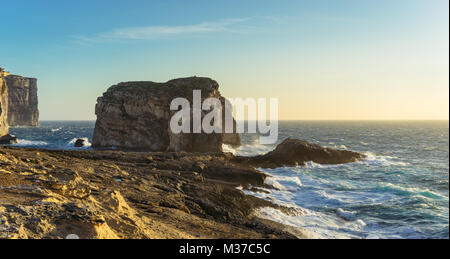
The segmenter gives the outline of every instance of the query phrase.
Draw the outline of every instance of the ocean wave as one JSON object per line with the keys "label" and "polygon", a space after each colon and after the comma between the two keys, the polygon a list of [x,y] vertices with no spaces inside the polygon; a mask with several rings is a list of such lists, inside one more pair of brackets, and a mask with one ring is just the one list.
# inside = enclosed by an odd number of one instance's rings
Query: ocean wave
{"label": "ocean wave", "polygon": [[419,196],[424,197],[429,199],[440,200],[448,199],[448,198],[430,190],[426,188],[410,187],[405,187],[397,185],[390,183],[381,183],[376,189],[375,187],[375,191],[380,192],[387,192],[394,193],[399,196]]}
{"label": "ocean wave", "polygon": [[264,145],[253,143],[255,144],[246,144],[241,146],[237,148],[235,148],[230,145],[224,144],[222,147],[223,151],[226,152],[231,153],[235,155],[242,156],[250,157],[252,156],[256,156],[268,153],[274,149],[274,147],[270,145]]}
{"label": "ocean wave", "polygon": [[23,147],[34,147],[47,146],[48,144],[47,142],[43,141],[36,141],[30,140],[20,139],[19,138],[18,143],[12,144],[12,146]]}
{"label": "ocean wave", "polygon": [[302,209],[303,215],[286,215],[281,211],[273,208],[265,207],[257,210],[256,215],[261,218],[268,219],[288,226],[302,228],[300,229],[306,230],[310,238],[319,239],[340,239],[361,238],[361,236],[356,235],[367,225],[362,221],[358,221],[345,223],[345,222],[336,217],[304,209]]}
{"label": "ocean wave", "polygon": [[365,159],[356,163],[363,163],[368,165],[383,166],[408,166],[411,164],[406,162],[400,161],[398,161],[398,158],[391,156],[380,156],[370,152],[364,152],[366,153],[362,153],[367,157]]}
{"label": "ocean wave", "polygon": [[275,189],[287,191],[296,191],[302,186],[302,182],[301,181],[298,177],[294,176],[282,176],[272,175],[268,177],[267,176],[265,183],[274,187]]}
{"label": "ocean wave", "polygon": [[336,213],[339,217],[347,221],[355,221],[356,219],[356,217],[355,212],[347,211],[346,211],[341,208],[339,208]]}
{"label": "ocean wave", "polygon": [[348,150],[347,146],[343,145],[344,144],[340,145],[336,145],[334,142],[330,142],[328,143],[329,145],[330,146],[326,145],[324,145],[324,147],[333,149],[344,150]]}
{"label": "ocean wave", "polygon": [[51,129],[51,131],[52,133],[57,132],[63,129],[61,128],[53,128],[55,129]]}
{"label": "ocean wave", "polygon": [[307,162],[304,167],[307,168],[313,169],[314,168],[324,168],[325,166],[311,161],[309,162]]}

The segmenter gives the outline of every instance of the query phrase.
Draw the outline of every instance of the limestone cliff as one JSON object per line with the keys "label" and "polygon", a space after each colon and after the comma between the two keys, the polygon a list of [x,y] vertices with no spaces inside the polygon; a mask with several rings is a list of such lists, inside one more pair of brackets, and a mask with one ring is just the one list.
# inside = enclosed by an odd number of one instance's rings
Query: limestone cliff
{"label": "limestone cliff", "polygon": [[33,78],[28,78],[20,76],[15,75],[11,75],[6,77],[6,81],[8,88],[8,92],[9,99],[8,104],[8,122],[10,126],[39,126],[39,112],[38,107],[37,84],[37,79]]}
{"label": "limestone cliff", "polygon": [[5,77],[9,75],[9,73],[0,68],[0,137],[2,137],[8,134],[8,124],[7,120],[8,104],[8,89],[6,83]]}
{"label": "limestone cliff", "polygon": [[215,152],[220,152],[223,144],[240,145],[240,138],[238,134],[206,134],[174,134],[170,129],[170,120],[175,111],[170,111],[170,105],[173,99],[180,97],[186,98],[192,105],[193,90],[202,90],[202,101],[210,97],[214,97],[224,102],[225,100],[218,91],[219,86],[217,82],[208,78],[192,77],[172,80],[165,83],[143,82],[133,82],[121,83],[110,88],[98,100],[96,107],[97,119],[93,139],[93,147],[100,148],[109,148],[114,147],[125,149],[160,151]]}

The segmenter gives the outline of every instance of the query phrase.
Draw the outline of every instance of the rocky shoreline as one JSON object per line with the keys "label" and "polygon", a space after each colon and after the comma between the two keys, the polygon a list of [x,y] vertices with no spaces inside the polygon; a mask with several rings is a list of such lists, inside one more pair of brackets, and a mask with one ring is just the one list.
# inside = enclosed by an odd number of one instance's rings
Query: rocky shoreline
{"label": "rocky shoreline", "polygon": [[[254,215],[257,208],[272,207],[280,210],[289,215],[302,213],[294,209],[278,206],[268,201],[246,195],[239,187],[244,189],[273,188],[265,184],[266,175],[254,168],[254,164],[261,161],[261,157],[249,158],[237,157],[229,153],[144,152],[132,152],[99,150],[81,151],[58,151],[2,147],[0,153],[0,238],[48,238],[53,239],[64,238],[73,234],[84,239],[98,238],[149,239],[184,238],[244,238],[307,238],[308,234],[304,231],[259,218]],[[301,153],[303,141],[287,140],[278,149],[297,144],[296,151]],[[308,158],[297,156],[297,164]],[[355,153],[355,161],[363,156]],[[274,165],[267,159],[268,165]]]}
{"label": "rocky shoreline", "polygon": [[[236,129],[236,121],[232,118],[233,133],[174,133],[169,127],[171,118],[176,111],[167,110],[174,98],[185,97],[188,102],[196,97],[191,93],[201,90],[198,102],[213,97],[222,105],[226,100],[219,92],[219,84],[210,78],[191,77],[172,80],[165,83],[143,82],[121,83],[111,87],[98,100],[96,108],[97,119],[93,137],[93,150],[75,151],[24,149],[0,146],[0,238],[60,239],[68,236],[86,239],[119,238],[127,239],[212,238],[254,239],[259,238],[307,238],[308,234],[304,231],[259,218],[255,214],[258,208],[271,207],[290,215],[299,215],[300,211],[274,204],[268,201],[247,195],[241,190],[261,191],[261,188],[272,189],[266,182],[267,176],[254,168],[274,168],[286,166],[300,166],[310,161],[322,164],[334,164],[354,162],[365,158],[361,154],[349,151],[329,149],[294,139],[287,139],[269,154],[253,157],[241,157],[222,152],[223,143],[238,146],[242,143]],[[0,111],[0,145],[11,143],[18,139],[8,134],[6,108]],[[0,81],[1,103],[7,104],[7,89],[4,81]],[[193,108],[189,114],[198,113],[202,119],[207,111]],[[87,145],[85,140],[79,139],[74,144],[75,148]],[[128,151],[109,150],[114,147]],[[218,114],[226,114],[221,107]],[[1,76],[9,75],[1,70]]]}
{"label": "rocky shoreline", "polygon": [[0,149],[0,238],[64,238],[72,234],[84,239],[99,238],[149,238],[153,239],[180,238],[293,238],[302,236],[290,234],[286,227],[281,225],[253,217],[254,208],[266,206],[276,206],[269,202],[246,195],[235,187],[242,186],[262,186],[266,176],[253,169],[232,164],[227,154],[205,154],[199,155],[175,153],[136,153],[116,151],[53,151],[7,148]]}

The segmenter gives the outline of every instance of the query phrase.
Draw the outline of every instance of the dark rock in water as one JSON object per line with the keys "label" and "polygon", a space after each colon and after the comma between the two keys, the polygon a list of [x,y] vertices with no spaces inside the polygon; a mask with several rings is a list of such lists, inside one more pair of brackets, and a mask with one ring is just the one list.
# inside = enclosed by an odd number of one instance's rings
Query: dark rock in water
{"label": "dark rock in water", "polygon": [[10,75],[5,78],[8,89],[8,113],[7,117],[9,126],[39,126],[38,94],[37,93],[37,79],[24,77],[16,75]]}
{"label": "dark rock in water", "polygon": [[[201,98],[202,102],[206,99],[212,97],[219,99],[224,107],[225,98],[220,95],[218,82],[208,78],[191,77],[172,80],[166,83],[144,82],[133,82],[121,83],[111,87],[97,100],[96,111],[97,119],[93,139],[93,148],[115,148],[130,150],[192,152],[222,152],[222,144],[229,144],[239,147],[241,143],[239,134],[208,134],[204,133],[192,134],[174,134],[170,128],[170,120],[177,111],[170,111],[171,101],[179,97],[187,99],[190,103],[192,109],[194,90],[201,90]],[[209,111],[202,111],[202,117]],[[192,115],[191,111],[191,130],[192,128]]]}
{"label": "dark rock in water", "polygon": [[312,162],[320,164],[341,164],[355,162],[363,159],[365,156],[359,153],[345,150],[340,150],[323,147],[300,140],[288,138],[278,145],[275,150],[264,155],[250,158],[245,158],[239,157],[237,159],[262,168],[273,168],[285,166],[293,166],[304,165],[308,162]]}
{"label": "dark rock in water", "polygon": [[78,147],[83,147],[87,146],[87,141],[84,139],[77,139],[74,144],[75,147],[80,148]]}
{"label": "dark rock in water", "polygon": [[8,145],[10,144],[14,144],[18,143],[18,138],[9,134],[6,135],[2,137],[0,137],[0,144],[4,144]]}

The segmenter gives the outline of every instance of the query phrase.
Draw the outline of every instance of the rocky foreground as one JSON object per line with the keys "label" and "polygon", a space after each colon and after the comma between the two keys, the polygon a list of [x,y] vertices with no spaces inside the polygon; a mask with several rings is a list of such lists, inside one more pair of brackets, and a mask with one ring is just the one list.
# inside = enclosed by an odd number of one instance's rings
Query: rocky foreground
{"label": "rocky foreground", "polygon": [[[254,159],[236,157],[231,154],[218,153],[198,154],[157,152],[149,153],[139,153],[116,151],[53,151],[22,149],[3,147],[0,151],[0,238],[64,238],[73,233],[81,238],[150,238],[154,239],[177,238],[304,238],[309,236],[303,231],[255,217],[255,209],[262,207],[274,207],[288,214],[299,214],[298,210],[277,206],[268,201],[245,195],[238,187],[258,191],[258,187],[273,188],[265,184],[266,175],[248,165],[261,162],[261,156]],[[301,152],[305,147],[302,141],[288,140],[278,148],[289,145],[293,152]],[[354,160],[362,159],[361,155],[354,153]],[[272,165],[275,161],[266,160],[267,164]],[[297,157],[300,163],[307,158]]]}
{"label": "rocky foreground", "polygon": [[162,153],[129,153],[114,151],[82,151],[78,152],[7,149],[0,149],[0,238],[64,238],[71,234],[75,234],[81,238],[150,238],[155,239],[176,238],[293,238],[302,236],[301,231],[296,235],[289,233],[286,227],[254,217],[252,213],[255,208],[263,206],[275,206],[269,202],[245,195],[235,187],[241,186],[262,186],[266,176],[255,170],[230,163],[228,155],[197,155]]}

